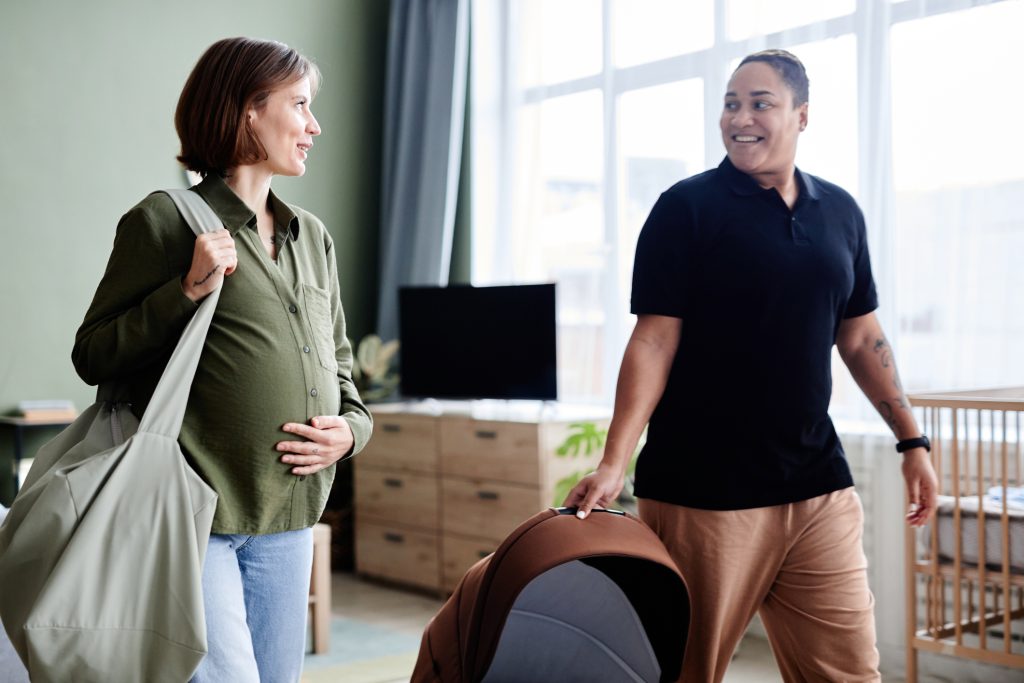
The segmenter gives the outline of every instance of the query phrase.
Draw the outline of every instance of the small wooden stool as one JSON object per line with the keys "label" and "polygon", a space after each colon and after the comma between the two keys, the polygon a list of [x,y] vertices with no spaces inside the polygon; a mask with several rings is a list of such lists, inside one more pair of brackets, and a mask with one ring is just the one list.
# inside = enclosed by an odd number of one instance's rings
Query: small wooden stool
{"label": "small wooden stool", "polygon": [[309,602],[310,618],[314,654],[323,654],[329,650],[331,605],[331,573],[330,569],[331,529],[328,524],[318,523],[313,526],[313,555]]}

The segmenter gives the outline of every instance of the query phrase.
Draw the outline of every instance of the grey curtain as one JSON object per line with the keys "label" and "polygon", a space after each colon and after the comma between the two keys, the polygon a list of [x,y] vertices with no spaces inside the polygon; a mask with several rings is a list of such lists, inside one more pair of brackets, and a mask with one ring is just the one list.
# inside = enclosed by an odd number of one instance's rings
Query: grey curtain
{"label": "grey curtain", "polygon": [[385,340],[398,336],[398,288],[402,285],[447,285],[451,255],[464,123],[469,29],[468,0],[391,0],[384,113],[381,231],[380,295],[377,331]]}

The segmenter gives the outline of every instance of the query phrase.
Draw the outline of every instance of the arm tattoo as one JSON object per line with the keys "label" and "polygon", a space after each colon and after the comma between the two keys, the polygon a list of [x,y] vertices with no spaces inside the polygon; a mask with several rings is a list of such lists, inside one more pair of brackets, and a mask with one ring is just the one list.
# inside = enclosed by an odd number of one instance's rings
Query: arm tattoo
{"label": "arm tattoo", "polygon": [[[904,396],[904,390],[898,369],[892,359],[891,348],[886,338],[882,337],[875,340],[873,351],[880,354],[881,365],[885,368],[892,367],[893,371],[892,381],[894,386],[898,393],[894,400],[898,408],[910,410],[911,408]],[[892,406],[885,402],[881,403],[889,410],[888,416],[883,412],[883,415],[888,423],[892,414]],[[880,405],[879,411],[883,411],[883,409]]]}
{"label": "arm tattoo", "polygon": [[895,431],[897,425],[894,416],[894,412],[892,406],[886,401],[881,401],[878,406],[878,410],[881,415],[887,424]]}
{"label": "arm tattoo", "polygon": [[193,281],[193,286],[200,286],[206,282],[209,278],[219,270],[219,265],[214,267],[207,275],[200,280]]}
{"label": "arm tattoo", "polygon": [[[899,439],[900,433],[898,421],[896,417],[898,411],[912,411],[911,407],[905,396],[901,379],[893,357],[892,350],[887,339],[883,336],[878,336],[872,346],[872,350],[878,357],[882,367],[886,369],[892,368],[891,382],[896,391],[895,396],[886,400],[882,400],[877,403],[877,411]],[[879,388],[879,393],[885,390]]]}
{"label": "arm tattoo", "polygon": [[891,363],[891,348],[885,338],[881,337],[876,340],[873,347],[873,351],[880,354],[882,366],[888,368]]}

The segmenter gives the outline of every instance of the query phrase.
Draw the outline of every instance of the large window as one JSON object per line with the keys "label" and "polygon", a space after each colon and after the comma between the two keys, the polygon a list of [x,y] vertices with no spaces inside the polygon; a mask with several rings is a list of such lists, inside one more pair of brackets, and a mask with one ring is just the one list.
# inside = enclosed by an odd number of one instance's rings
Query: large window
{"label": "large window", "polygon": [[[634,251],[639,234],[648,213],[662,191],[680,179],[704,169],[704,88],[702,79],[695,78],[627,91],[618,99],[617,172],[617,239],[616,279],[615,283],[617,299],[613,315],[622,320],[622,311],[628,311]],[[679,130],[691,130],[692,134],[680,135]]]}
{"label": "large window", "polygon": [[908,386],[991,387],[1024,382],[1024,138],[1015,131],[1024,127],[1017,112],[1024,112],[1019,32],[1024,25],[1024,2],[1009,2],[931,17],[892,27],[892,109],[896,255],[895,282],[904,381]]}
{"label": "large window", "polygon": [[[635,320],[628,314],[633,253],[638,233],[658,194],[678,180],[717,165],[724,155],[717,122],[729,72],[745,54],[769,47],[789,48],[805,62],[811,82],[810,124],[800,140],[797,165],[842,186],[856,196],[869,220],[869,240],[882,303],[878,312],[896,349],[908,389],[963,388],[1024,382],[1024,271],[1017,265],[1024,251],[1024,218],[1017,206],[1024,195],[1024,173],[1014,115],[1023,110],[1024,92],[1017,85],[1024,61],[1015,44],[1015,29],[1024,25],[1024,0],[984,3],[943,0],[820,0],[479,0],[474,4],[472,149],[474,236],[473,279],[477,284],[554,281],[559,285],[560,393],[565,400],[610,403],[621,353]],[[841,418],[864,418],[871,410],[837,361],[832,414]]]}

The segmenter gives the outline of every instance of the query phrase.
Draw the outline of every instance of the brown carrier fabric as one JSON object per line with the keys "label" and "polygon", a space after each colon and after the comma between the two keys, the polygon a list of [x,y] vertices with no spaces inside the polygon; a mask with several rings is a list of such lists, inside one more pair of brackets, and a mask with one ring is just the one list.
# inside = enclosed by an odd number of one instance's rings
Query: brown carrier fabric
{"label": "brown carrier fabric", "polygon": [[[689,598],[684,580],[657,536],[635,516],[613,511],[595,511],[584,521],[574,517],[575,510],[549,509],[532,516],[511,533],[493,554],[481,560],[467,571],[456,590],[426,628],[411,682],[416,683],[476,683],[499,678],[488,674],[511,610],[521,592],[536,578],[561,565],[581,563],[599,571],[624,594],[636,615],[626,615],[621,623],[639,622],[661,674],[651,680],[676,681],[680,672],[690,620]],[[630,680],[646,681],[646,677],[630,674]],[[521,658],[527,662],[531,653],[523,651]]]}

